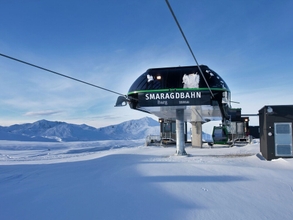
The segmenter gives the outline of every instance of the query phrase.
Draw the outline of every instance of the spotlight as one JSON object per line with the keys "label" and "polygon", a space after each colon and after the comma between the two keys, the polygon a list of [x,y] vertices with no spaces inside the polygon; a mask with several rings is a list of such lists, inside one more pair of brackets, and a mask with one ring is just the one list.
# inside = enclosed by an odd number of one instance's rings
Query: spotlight
{"label": "spotlight", "polygon": [[272,107],[268,106],[267,109],[267,113],[269,114],[273,114],[274,112]]}

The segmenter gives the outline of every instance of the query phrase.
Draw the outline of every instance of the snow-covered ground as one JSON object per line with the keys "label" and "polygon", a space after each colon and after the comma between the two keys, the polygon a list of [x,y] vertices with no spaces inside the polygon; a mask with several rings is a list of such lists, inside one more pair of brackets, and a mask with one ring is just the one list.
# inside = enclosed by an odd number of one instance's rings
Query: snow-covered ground
{"label": "snow-covered ground", "polygon": [[205,146],[201,149],[186,147],[188,156],[174,156],[175,146],[165,148],[158,146],[144,146],[144,140],[130,141],[65,142],[61,143],[4,141],[0,141],[0,219],[128,219],[153,219],[253,219],[292,219],[293,213],[292,205],[293,199],[293,159],[279,159],[271,161],[264,160],[259,153],[259,144],[257,140],[246,146],[229,148],[221,146],[216,146],[212,148]]}

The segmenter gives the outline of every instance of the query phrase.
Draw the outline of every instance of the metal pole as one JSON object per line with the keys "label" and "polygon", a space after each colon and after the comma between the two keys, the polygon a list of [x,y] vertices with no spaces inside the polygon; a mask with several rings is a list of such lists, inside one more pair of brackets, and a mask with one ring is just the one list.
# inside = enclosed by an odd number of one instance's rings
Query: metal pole
{"label": "metal pole", "polygon": [[184,131],[184,109],[176,109],[176,155],[187,155],[187,154],[185,150]]}

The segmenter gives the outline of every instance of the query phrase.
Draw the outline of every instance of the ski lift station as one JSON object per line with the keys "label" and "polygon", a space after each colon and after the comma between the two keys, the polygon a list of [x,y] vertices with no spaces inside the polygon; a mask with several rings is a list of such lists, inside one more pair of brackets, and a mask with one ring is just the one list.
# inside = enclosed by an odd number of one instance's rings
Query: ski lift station
{"label": "ski lift station", "polygon": [[[158,117],[161,123],[161,138],[173,139],[176,144],[176,155],[185,155],[186,127],[186,122],[191,123],[192,127],[192,138],[191,142],[193,147],[202,147],[202,124],[211,121],[222,121],[222,125],[214,128],[214,143],[226,143],[231,138],[239,138],[240,132],[242,139],[249,121],[241,117],[241,109],[235,109],[231,108],[231,93],[229,87],[221,77],[214,71],[205,65],[200,65],[196,66],[172,67],[149,69],[135,80],[131,86],[126,96],[119,96],[115,106],[124,106],[128,103],[130,108],[152,114]],[[169,131],[169,137],[166,136]]]}
{"label": "ski lift station", "polygon": [[[228,145],[239,144],[247,144],[250,140],[250,136],[249,117],[242,117],[246,115],[241,115],[241,108],[231,108],[231,93],[228,86],[220,76],[206,65],[194,66],[158,68],[149,69],[135,80],[128,92],[127,96],[119,96],[115,106],[124,106],[128,103],[130,108],[152,114],[158,117],[160,122],[161,132],[159,139],[164,144],[176,144],[176,155],[186,155],[185,144],[187,141],[187,123],[191,123],[191,143],[192,147],[202,147],[202,124],[212,121],[222,121],[221,125],[214,126],[212,136],[213,140],[208,144],[224,144]],[[293,105],[281,106],[265,106],[258,111],[260,113],[252,116],[259,116],[259,125],[260,149],[263,156],[268,160],[284,157],[293,157],[292,146],[292,141]],[[155,137],[155,141],[158,141],[158,137]]]}

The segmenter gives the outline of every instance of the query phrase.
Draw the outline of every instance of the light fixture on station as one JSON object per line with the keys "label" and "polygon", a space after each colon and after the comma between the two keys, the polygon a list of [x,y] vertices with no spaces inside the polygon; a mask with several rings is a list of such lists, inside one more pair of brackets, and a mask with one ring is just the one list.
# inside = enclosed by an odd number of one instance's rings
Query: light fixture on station
{"label": "light fixture on station", "polygon": [[266,110],[268,114],[273,114],[274,112],[272,107],[268,106]]}

